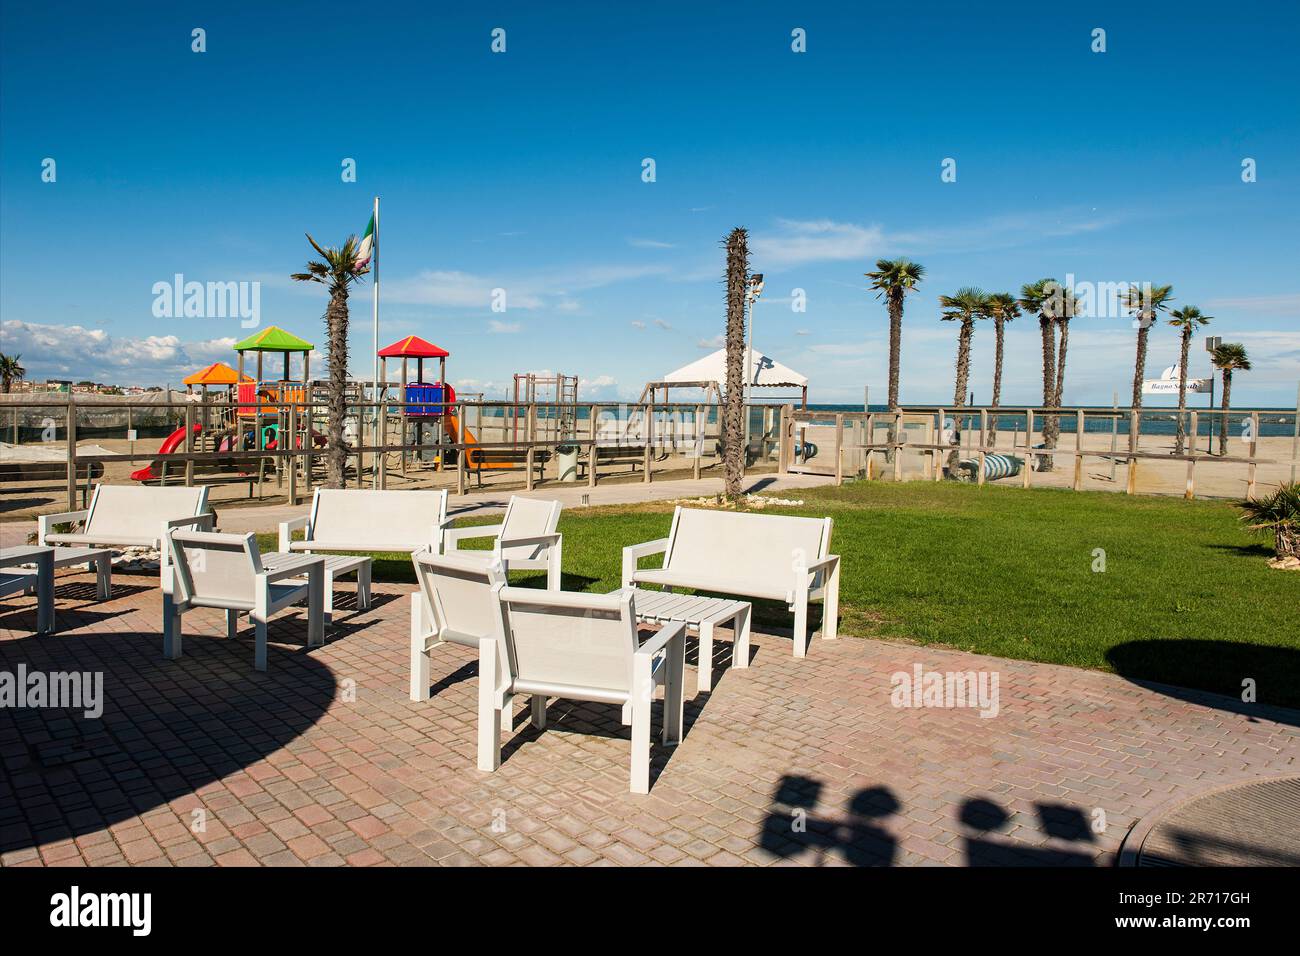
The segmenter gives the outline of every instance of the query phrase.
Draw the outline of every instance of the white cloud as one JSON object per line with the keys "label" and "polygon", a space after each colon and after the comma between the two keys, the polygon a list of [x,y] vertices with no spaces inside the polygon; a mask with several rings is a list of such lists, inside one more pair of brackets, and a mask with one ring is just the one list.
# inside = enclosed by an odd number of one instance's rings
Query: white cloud
{"label": "white cloud", "polygon": [[882,254],[886,247],[886,240],[880,227],[836,222],[828,219],[805,221],[779,219],[779,231],[774,234],[757,234],[751,241],[752,260],[757,268],[766,269],[821,261],[868,260]]}
{"label": "white cloud", "polygon": [[654,249],[670,249],[676,246],[672,243],[652,239],[638,238],[631,238],[627,240],[629,245],[637,248]]}
{"label": "white cloud", "polygon": [[642,330],[646,328],[646,324],[644,322],[637,320],[633,320],[630,324],[632,328]]}
{"label": "white cloud", "polygon": [[1262,314],[1291,314],[1300,313],[1300,293],[1285,293],[1276,295],[1240,297],[1227,297],[1212,299],[1206,303],[1206,309],[1233,310]]}
{"label": "white cloud", "polygon": [[673,326],[671,324],[664,320],[657,318],[653,320],[654,325],[659,328],[665,330],[672,330]]}
{"label": "white cloud", "polygon": [[725,346],[725,337],[720,334],[711,338],[697,340],[697,348],[714,351]]}
{"label": "white cloud", "polygon": [[520,332],[522,328],[521,324],[517,322],[504,322],[496,320],[490,320],[488,324],[488,330],[489,334],[514,334]]}

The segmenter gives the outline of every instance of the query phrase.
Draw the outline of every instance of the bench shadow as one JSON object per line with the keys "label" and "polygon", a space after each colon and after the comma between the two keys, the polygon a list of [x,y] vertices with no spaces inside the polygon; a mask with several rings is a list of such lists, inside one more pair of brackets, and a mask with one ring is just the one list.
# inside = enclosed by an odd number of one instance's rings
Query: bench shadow
{"label": "bench shadow", "polygon": [[[1158,639],[1120,643],[1109,649],[1106,658],[1116,673],[1137,685],[1166,696],[1249,717],[1300,726],[1300,660],[1300,648],[1220,640]],[[1241,699],[1247,689],[1253,691],[1253,703]]]}
{"label": "bench shadow", "polygon": [[[966,827],[980,834],[963,836],[966,865],[974,867],[1047,866],[1091,867],[1096,865],[1096,853],[1076,850],[1037,847],[1000,838],[998,834],[1011,821],[1011,815],[1000,805],[986,798],[971,798],[964,802],[959,812],[959,818]],[[1067,804],[1039,803],[1035,805],[1040,830],[1054,839],[1094,845],[1095,837],[1088,825],[1087,817],[1081,808]]]}
{"label": "bench shadow", "polygon": [[249,644],[196,636],[186,641],[184,658],[172,662],[161,658],[161,635],[90,630],[0,642],[0,671],[72,672],[102,674],[102,715],[87,718],[84,699],[74,707],[0,707],[0,853],[90,834],[192,794],[279,751],[319,721],[337,693],[334,673],[313,656],[278,646],[295,638],[302,627],[296,615],[272,623],[269,671],[255,672]]}

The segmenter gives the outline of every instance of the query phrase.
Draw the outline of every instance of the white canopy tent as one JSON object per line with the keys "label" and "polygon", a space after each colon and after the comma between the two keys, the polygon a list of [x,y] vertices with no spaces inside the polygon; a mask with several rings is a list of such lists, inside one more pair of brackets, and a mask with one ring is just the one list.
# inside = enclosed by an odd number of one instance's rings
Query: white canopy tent
{"label": "white canopy tent", "polygon": [[[665,375],[660,381],[647,383],[647,391],[652,393],[661,388],[666,391],[671,387],[692,387],[721,390],[719,385],[726,380],[726,348],[714,352]],[[801,404],[806,407],[808,383],[807,377],[793,370],[756,348],[753,353],[753,361],[749,371],[749,384],[755,388],[791,388],[801,390]]]}

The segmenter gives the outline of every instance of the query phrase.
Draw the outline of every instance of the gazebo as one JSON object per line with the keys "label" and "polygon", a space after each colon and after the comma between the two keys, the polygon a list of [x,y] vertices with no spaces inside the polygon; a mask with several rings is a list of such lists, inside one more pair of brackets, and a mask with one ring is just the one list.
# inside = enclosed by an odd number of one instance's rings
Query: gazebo
{"label": "gazebo", "polygon": [[[714,352],[665,375],[660,381],[647,383],[642,400],[656,401],[656,392],[663,390],[665,402],[670,388],[701,388],[712,394],[721,395],[721,385],[726,379],[726,348]],[[787,388],[800,390],[802,407],[807,408],[808,378],[755,349],[748,383],[754,388]]]}
{"label": "gazebo", "polygon": [[259,384],[263,379],[263,353],[282,353],[284,362],[282,382],[293,382],[290,373],[290,358],[292,354],[303,353],[303,375],[302,380],[304,384],[310,381],[309,368],[310,352],[314,350],[314,345],[278,327],[272,326],[258,332],[235,345],[234,349],[239,355],[239,376],[244,374],[245,352],[253,352],[257,353],[256,368],[256,380]]}

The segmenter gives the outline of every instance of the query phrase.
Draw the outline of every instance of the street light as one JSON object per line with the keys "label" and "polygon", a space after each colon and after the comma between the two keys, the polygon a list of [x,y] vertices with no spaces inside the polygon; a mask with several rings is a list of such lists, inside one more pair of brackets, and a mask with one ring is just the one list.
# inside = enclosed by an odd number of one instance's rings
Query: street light
{"label": "street light", "polygon": [[744,393],[745,413],[745,426],[744,431],[746,448],[750,441],[750,427],[752,392],[752,380],[756,377],[753,358],[753,341],[754,307],[763,290],[764,284],[764,275],[751,273],[747,286],[746,295],[749,311],[748,342]]}

